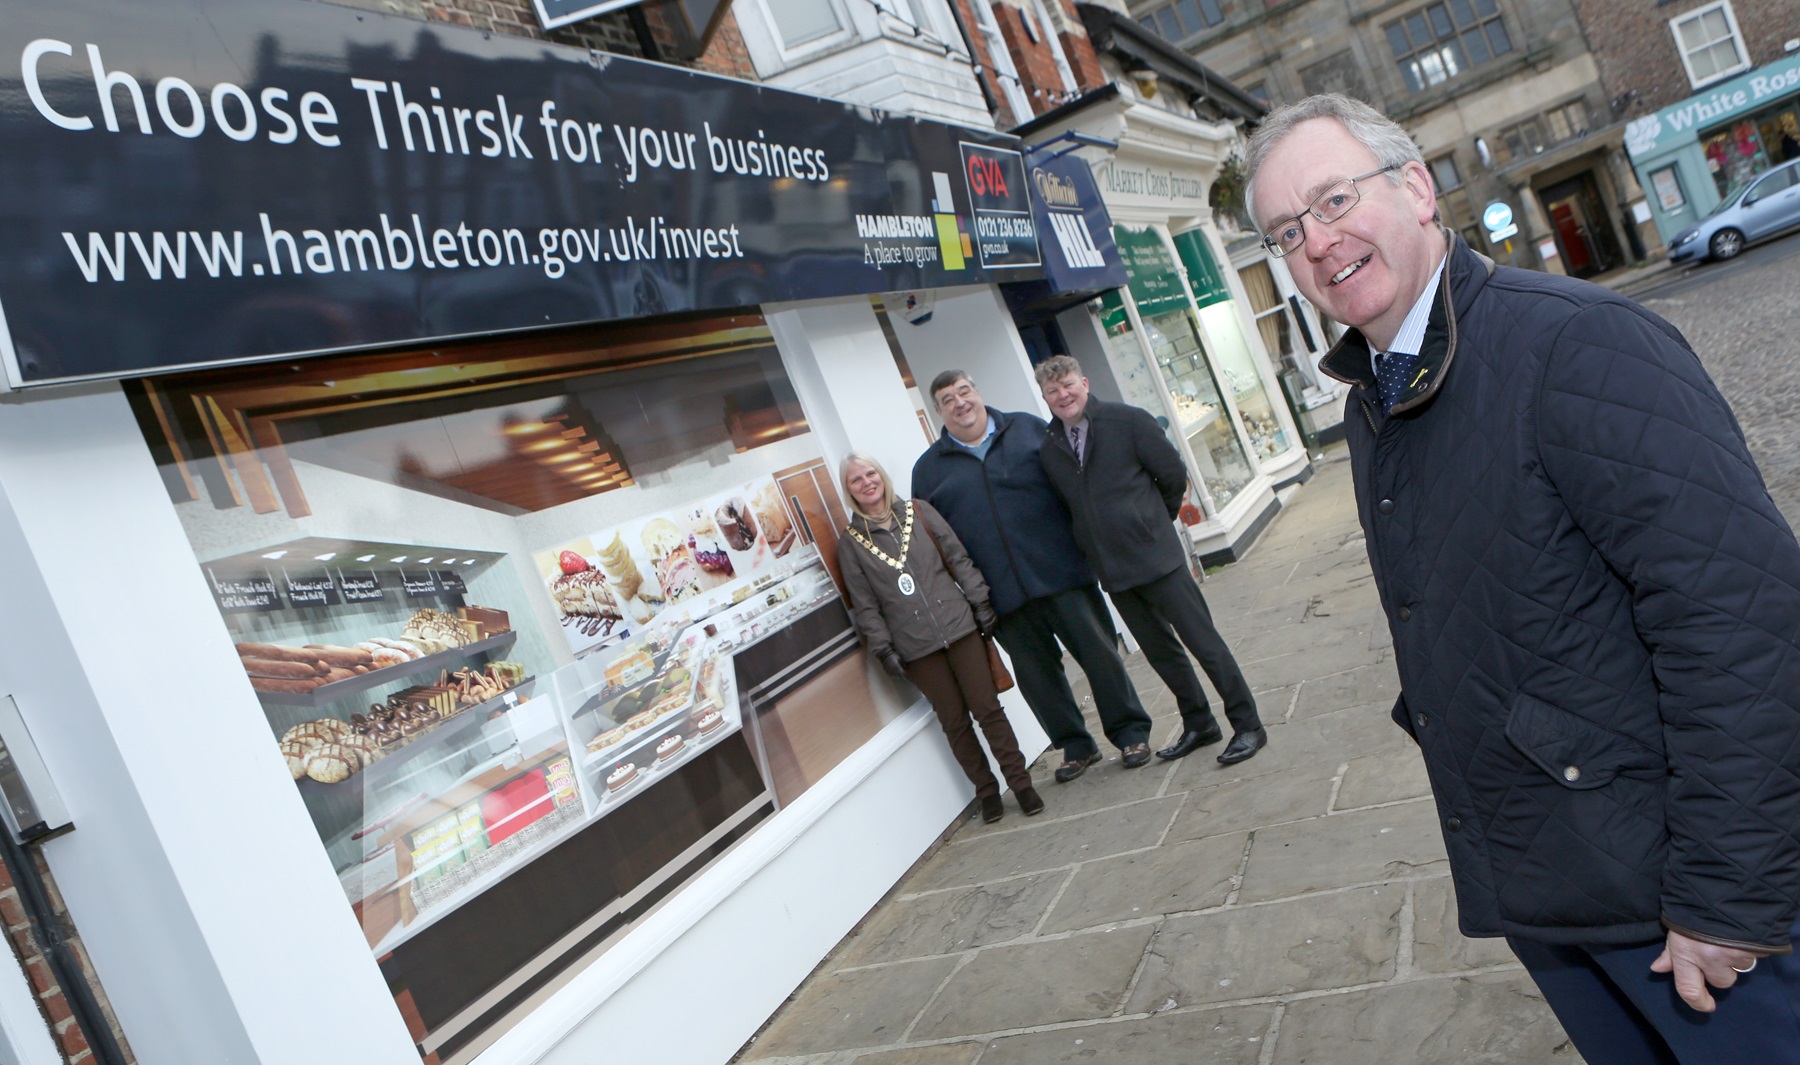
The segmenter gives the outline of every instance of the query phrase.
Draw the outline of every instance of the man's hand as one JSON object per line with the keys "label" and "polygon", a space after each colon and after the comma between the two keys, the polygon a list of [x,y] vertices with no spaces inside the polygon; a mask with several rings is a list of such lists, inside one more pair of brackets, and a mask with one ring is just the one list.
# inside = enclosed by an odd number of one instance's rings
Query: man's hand
{"label": "man's hand", "polygon": [[1737,948],[1720,946],[1700,941],[1674,931],[1669,931],[1664,950],[1650,967],[1654,973],[1673,973],[1675,986],[1682,999],[1694,1010],[1704,1013],[1715,1012],[1716,1004],[1707,986],[1723,990],[1733,986],[1743,971],[1753,967],[1758,956]]}

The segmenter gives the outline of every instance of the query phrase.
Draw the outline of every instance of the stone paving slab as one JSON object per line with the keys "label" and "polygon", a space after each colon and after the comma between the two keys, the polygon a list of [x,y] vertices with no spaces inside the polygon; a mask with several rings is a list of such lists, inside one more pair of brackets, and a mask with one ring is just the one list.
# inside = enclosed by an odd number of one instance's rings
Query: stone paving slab
{"label": "stone paving slab", "polygon": [[1086,1026],[997,1038],[980,1059],[981,1065],[1257,1065],[1274,1011],[1272,1006],[1253,1006],[1127,1019],[1101,1026]]}
{"label": "stone paving slab", "polygon": [[1395,1065],[1401,1063],[1456,1065],[1578,1065],[1581,1061],[1528,977],[1521,970],[1509,973],[1425,980],[1295,1002],[1284,1013],[1272,1065]]}
{"label": "stone paving slab", "polygon": [[1020,818],[1023,828],[952,841],[931,858],[908,880],[908,890],[920,892],[997,880],[1061,867],[1157,844],[1182,801],[1181,797],[1148,800],[1071,818],[1053,818],[1049,811],[1031,820]]}
{"label": "stone paving slab", "polygon": [[1397,672],[1392,660],[1384,660],[1362,664],[1344,672],[1306,681],[1295,707],[1295,718],[1312,717],[1342,709],[1377,704],[1390,709],[1401,692]]}
{"label": "stone paving slab", "polygon": [[1224,905],[1234,887],[1248,839],[1247,833],[1234,833],[1091,862],[1080,867],[1052,909],[1041,930],[1045,934],[1100,926],[1108,923],[1141,920],[1148,916],[1204,909]]}
{"label": "stone paving slab", "polygon": [[1141,926],[1110,931],[1080,934],[1038,945],[987,948],[981,951],[952,977],[909,1032],[911,1039],[933,1039],[1103,1017],[1113,1015],[1142,957],[1153,929]]}
{"label": "stone paving slab", "polygon": [[1141,977],[1127,1004],[1127,1012],[1140,1013],[1378,982],[1394,976],[1406,891],[1402,886],[1383,886],[1259,906],[1235,907],[1213,913],[1167,920],[1152,943]]}
{"label": "stone paving slab", "polygon": [[1381,881],[1444,875],[1449,871],[1433,802],[1421,801],[1259,829],[1252,844],[1239,900],[1250,902]]}
{"label": "stone paving slab", "polygon": [[1183,841],[1224,834],[1236,835],[1259,827],[1320,816],[1329,813],[1334,767],[1316,764],[1297,767],[1294,771],[1273,773],[1193,790],[1170,831],[1170,841]]}
{"label": "stone paving slab", "polygon": [[1430,794],[1429,782],[1423,758],[1414,751],[1409,759],[1405,753],[1386,752],[1352,759],[1348,764],[1340,785],[1334,809],[1342,811],[1424,797]]}
{"label": "stone paving slab", "polygon": [[1416,969],[1429,973],[1452,973],[1472,969],[1516,964],[1515,957],[1502,938],[1471,939],[1461,935],[1458,929],[1453,888],[1449,877],[1419,882],[1413,885],[1413,964]]}
{"label": "stone paving slab", "polygon": [[940,892],[897,900],[877,911],[846,943],[841,952],[843,968],[966,951],[995,943],[1005,942],[1033,932],[1046,915],[1053,900],[1069,880],[1068,872],[1059,871],[993,882],[961,891]]}
{"label": "stone paving slab", "polygon": [[907,962],[844,973],[827,973],[815,978],[811,994],[794,999],[779,1014],[742,1060],[755,1060],[783,1055],[810,1054],[897,1042],[960,960],[954,957]]}
{"label": "stone paving slab", "polygon": [[854,1065],[973,1065],[982,1054],[984,1048],[980,1042],[962,1042],[934,1046],[860,1054],[851,1059]]}

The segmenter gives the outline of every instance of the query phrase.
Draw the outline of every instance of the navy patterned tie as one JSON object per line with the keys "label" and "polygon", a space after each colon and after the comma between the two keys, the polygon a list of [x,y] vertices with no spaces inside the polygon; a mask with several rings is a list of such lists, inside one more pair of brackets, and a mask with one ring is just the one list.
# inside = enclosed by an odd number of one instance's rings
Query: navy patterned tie
{"label": "navy patterned tie", "polygon": [[1377,371],[1377,382],[1384,413],[1390,413],[1402,392],[1406,389],[1419,357],[1416,353],[1388,352],[1381,355]]}
{"label": "navy patterned tie", "polygon": [[1069,434],[1071,447],[1077,459],[1078,466],[1083,465],[1082,440],[1081,442],[1082,432],[1081,426],[1077,425],[1070,428]]}

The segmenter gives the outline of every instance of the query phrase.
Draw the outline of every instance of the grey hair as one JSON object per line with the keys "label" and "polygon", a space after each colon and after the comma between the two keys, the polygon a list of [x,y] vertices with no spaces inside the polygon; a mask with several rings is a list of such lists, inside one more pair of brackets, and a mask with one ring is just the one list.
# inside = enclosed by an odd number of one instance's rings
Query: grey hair
{"label": "grey hair", "polygon": [[895,506],[897,499],[892,480],[882,463],[870,454],[858,451],[852,451],[843,458],[838,468],[839,486],[845,501],[855,513],[867,519],[874,520],[872,515],[863,510],[850,490],[848,481],[852,465],[858,464],[870,467],[881,477],[886,494],[886,503],[890,511]]}
{"label": "grey hair", "polygon": [[1261,225],[1255,213],[1255,183],[1260,169],[1277,145],[1303,123],[1316,119],[1333,119],[1340,123],[1351,136],[1369,150],[1381,165],[1396,168],[1385,175],[1396,188],[1404,181],[1397,169],[1407,162],[1425,163],[1423,154],[1410,135],[1399,125],[1364,102],[1336,93],[1315,95],[1273,111],[1264,118],[1255,134],[1250,138],[1246,152],[1245,207],[1255,225]]}
{"label": "grey hair", "polygon": [[1066,354],[1057,354],[1046,360],[1035,368],[1034,375],[1036,381],[1041,387],[1050,382],[1071,375],[1079,377],[1085,376],[1078,360]]}

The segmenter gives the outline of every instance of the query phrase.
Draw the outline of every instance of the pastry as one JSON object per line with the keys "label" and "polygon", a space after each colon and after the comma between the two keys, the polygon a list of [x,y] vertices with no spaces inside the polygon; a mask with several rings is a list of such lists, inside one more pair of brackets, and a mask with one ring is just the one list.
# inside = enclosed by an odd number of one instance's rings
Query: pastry
{"label": "pastry", "polygon": [[699,580],[701,571],[694,558],[693,550],[684,543],[673,549],[657,563],[657,577],[668,601],[674,602],[696,595],[701,591]]}
{"label": "pastry", "polygon": [[550,583],[550,590],[565,624],[574,619],[592,619],[619,620],[622,616],[613,600],[607,579],[603,573],[590,567],[586,561],[574,552],[563,551],[560,565],[563,572]]}
{"label": "pastry", "polygon": [[638,776],[638,770],[634,763],[626,762],[618,765],[607,775],[606,784],[609,792],[617,792],[629,785]]}
{"label": "pastry", "polygon": [[626,730],[615,728],[602,733],[590,740],[586,746],[588,750],[596,752],[617,744],[625,738]]}
{"label": "pastry", "polygon": [[300,741],[284,739],[280,741],[279,748],[285,759],[293,779],[298,780],[306,775],[305,756],[309,749],[309,745]]}
{"label": "pastry", "polygon": [[752,511],[764,537],[777,557],[784,555],[791,546],[793,529],[786,508],[774,483],[770,481],[758,491],[752,503]]}
{"label": "pastry", "polygon": [[670,733],[655,746],[656,762],[661,763],[669,761],[678,754],[685,744],[682,736],[677,733]]}
{"label": "pastry", "polygon": [[695,728],[699,734],[706,734],[716,730],[723,725],[723,716],[715,709],[705,709],[692,719]]}
{"label": "pastry", "polygon": [[716,586],[734,576],[733,564],[713,518],[702,508],[697,508],[688,515],[688,545],[693,550],[695,559],[709,585]]}
{"label": "pastry", "polygon": [[649,654],[640,649],[631,654],[625,655],[606,668],[605,675],[606,681],[609,686],[623,687],[635,684],[650,677],[654,668],[654,660]]}
{"label": "pastry", "polygon": [[306,775],[321,783],[328,784],[339,783],[363,767],[358,748],[337,744],[326,744],[311,749],[305,754],[303,762]]}
{"label": "pastry", "polygon": [[251,675],[250,680],[254,690],[263,692],[300,694],[309,693],[326,682],[320,675],[302,679],[269,678]]}
{"label": "pastry", "polygon": [[669,519],[659,517],[647,522],[641,533],[641,540],[652,559],[661,559],[686,544],[687,539]]}
{"label": "pastry", "polygon": [[751,550],[757,538],[757,528],[748,506],[742,498],[733,498],[715,508],[714,515],[719,531],[731,549],[741,552]]}
{"label": "pastry", "polygon": [[421,644],[427,652],[435,653],[465,646],[470,642],[462,620],[456,616],[445,612],[427,608],[415,612],[408,621],[402,633],[402,638]]}
{"label": "pastry", "polygon": [[643,576],[629,550],[622,542],[621,537],[616,531],[612,541],[599,552],[598,560],[602,569],[614,585],[620,600],[629,600],[636,597],[643,582]]}

